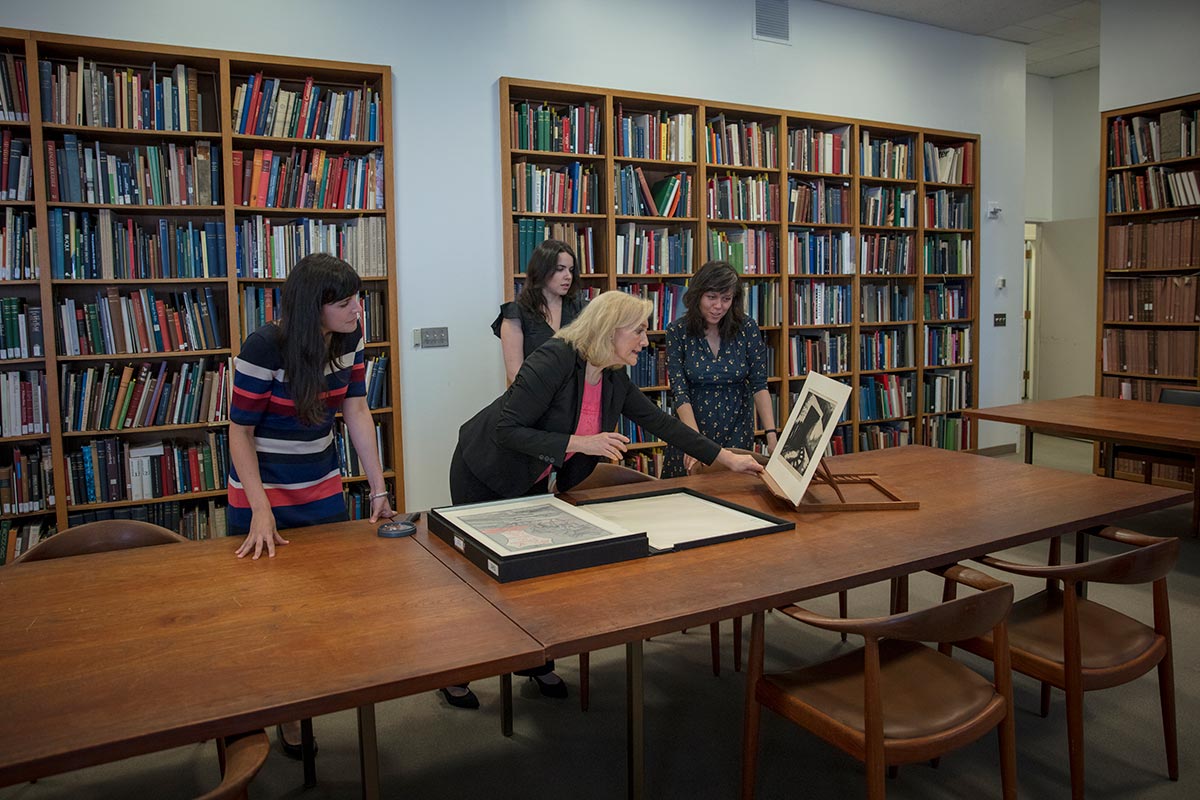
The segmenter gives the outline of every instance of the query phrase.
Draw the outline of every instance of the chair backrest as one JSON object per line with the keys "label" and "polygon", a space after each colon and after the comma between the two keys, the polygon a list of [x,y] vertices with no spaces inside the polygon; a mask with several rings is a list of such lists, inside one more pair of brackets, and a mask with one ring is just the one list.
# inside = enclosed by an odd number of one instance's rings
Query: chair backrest
{"label": "chair backrest", "polygon": [[[701,462],[697,461],[693,466],[689,474],[696,475],[725,470],[727,468],[717,461],[710,465],[706,465]],[[769,459],[767,455],[746,449],[740,448],[727,448],[733,453],[752,456],[759,464],[764,466],[768,463]]]}
{"label": "chair backrest", "polygon": [[223,776],[220,784],[211,791],[201,796],[196,800],[233,800],[246,797],[246,788],[264,764],[270,750],[269,739],[264,731],[258,730],[227,743],[219,743]]}
{"label": "chair backrest", "polygon": [[186,542],[186,538],[159,526],[146,522],[130,520],[103,520],[69,528],[43,540],[14,560],[13,564],[139,547]]}
{"label": "chair backrest", "polygon": [[1157,402],[1191,406],[1200,406],[1200,388],[1194,387],[1160,386],[1158,392]]}
{"label": "chair backrest", "polygon": [[602,462],[597,464],[592,473],[584,480],[572,487],[571,491],[576,491],[652,481],[657,479],[653,476],[624,466]]}

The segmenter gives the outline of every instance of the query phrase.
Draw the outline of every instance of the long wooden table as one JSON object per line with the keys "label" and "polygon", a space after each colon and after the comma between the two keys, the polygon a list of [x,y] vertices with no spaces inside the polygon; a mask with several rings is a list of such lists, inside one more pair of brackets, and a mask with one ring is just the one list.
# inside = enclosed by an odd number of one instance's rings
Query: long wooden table
{"label": "long wooden table", "polygon": [[0,786],[113,760],[339,710],[359,707],[365,795],[378,795],[373,703],[541,664],[544,649],[411,539],[380,539],[370,523],[358,522],[287,532],[292,544],[280,547],[275,559],[239,560],[233,556],[241,538],[161,546],[14,565],[0,569],[0,661],[7,677],[0,685]]}
{"label": "long wooden table", "polygon": [[794,514],[772,497],[758,478],[721,472],[694,477],[592,490],[567,496],[575,501],[625,495],[683,485],[741,505],[796,519],[796,530],[506,584],[496,583],[441,540],[420,528],[417,540],[544,646],[548,658],[560,657],[619,644],[626,644],[629,718],[628,755],[629,795],[640,798],[644,791],[642,723],[642,644],[643,639],[887,579],[1187,501],[1187,494],[1178,490],[1099,478],[924,447],[907,447],[831,458],[833,472],[876,472],[903,497],[921,501],[917,511]]}
{"label": "long wooden table", "polygon": [[1105,472],[1110,477],[1114,475],[1113,444],[1155,448],[1190,455],[1194,460],[1192,532],[1200,535],[1200,408],[1166,403],[1157,403],[1092,396],[1036,401],[990,408],[963,410],[964,417],[1022,425],[1025,429],[1025,463],[1033,463],[1033,433],[1088,439],[1109,444],[1106,448]]}

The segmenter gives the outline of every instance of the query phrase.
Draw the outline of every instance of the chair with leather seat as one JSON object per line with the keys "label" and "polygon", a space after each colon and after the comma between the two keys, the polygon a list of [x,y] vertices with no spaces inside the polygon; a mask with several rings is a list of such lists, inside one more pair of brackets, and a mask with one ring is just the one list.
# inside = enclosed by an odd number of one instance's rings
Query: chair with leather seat
{"label": "chair with leather seat", "polygon": [[[1171,636],[1166,578],[1177,560],[1181,542],[1174,538],[1159,538],[1112,527],[1078,532],[1077,536],[1096,536],[1137,549],[1081,563],[1060,565],[1058,539],[1052,541],[1050,565],[1027,565],[985,556],[977,561],[1005,573],[1047,579],[1047,588],[1015,603],[1010,617],[1008,643],[1014,670],[1042,682],[1041,714],[1044,718],[1049,712],[1051,686],[1065,691],[1072,798],[1084,798],[1083,693],[1125,684],[1157,667],[1162,720],[1169,779],[1179,780]],[[1152,582],[1153,627],[1083,596],[1086,583],[1133,584]],[[982,637],[953,644],[988,658],[994,648],[990,638]]]}
{"label": "chair with leather seat", "polygon": [[[1192,535],[1200,535],[1200,453],[1190,454],[1141,446],[1115,444],[1111,446],[1111,457],[1106,459],[1105,465],[1107,477],[1114,477],[1116,459],[1123,458],[1143,461],[1143,482],[1149,484],[1153,481],[1153,469],[1156,464],[1193,470]],[[1159,386],[1155,401],[1162,403],[1200,407],[1200,387],[1174,386]]]}
{"label": "chair with leather seat", "polygon": [[[151,523],[133,520],[101,520],[69,528],[46,538],[14,560],[13,564],[33,562],[134,548],[189,542],[183,536]],[[222,780],[218,786],[201,796],[198,800],[236,800],[247,797],[247,788],[266,760],[270,747],[266,733],[262,729],[226,741],[219,738],[217,744]]]}
{"label": "chair with leather seat", "polygon": [[[1013,587],[958,564],[939,571],[949,579],[986,589],[924,609],[870,619],[829,618],[793,605],[778,610],[804,623],[826,630],[864,636],[864,646],[821,663],[772,674],[763,674],[764,612],[753,614],[744,724],[742,798],[748,800],[754,796],[760,715],[762,705],[865,763],[868,798],[880,800],[885,796],[886,769],[904,764],[932,760],[981,738],[994,728],[998,730],[1003,797],[1010,800],[1017,798],[1014,722],[1012,714],[1011,672],[1004,643]],[[924,642],[950,642],[989,631],[997,643],[993,682]]]}

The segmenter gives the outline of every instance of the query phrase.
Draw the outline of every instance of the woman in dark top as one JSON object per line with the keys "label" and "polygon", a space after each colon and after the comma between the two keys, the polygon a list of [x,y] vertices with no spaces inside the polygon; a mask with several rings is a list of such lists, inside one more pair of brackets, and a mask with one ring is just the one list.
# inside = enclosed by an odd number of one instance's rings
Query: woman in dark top
{"label": "woman in dark top", "polygon": [[[767,384],[766,349],[755,321],[746,316],[742,308],[740,279],[732,266],[725,261],[709,261],[694,275],[683,298],[686,314],[666,329],[669,380],[677,416],[683,423],[724,447],[749,449],[753,443],[755,409],[765,429],[768,448],[773,449],[778,438]],[[662,478],[684,476],[695,460],[673,445],[666,450]]]}
{"label": "woman in dark top", "polygon": [[559,329],[568,325],[576,318],[586,303],[578,291],[578,274],[575,255],[571,247],[564,242],[550,239],[541,243],[532,254],[526,269],[526,279],[516,300],[503,304],[491,330],[501,339],[507,382],[511,384],[525,358],[555,334]]}
{"label": "woman in dark top", "polygon": [[[627,449],[628,438],[614,431],[618,418],[623,415],[707,464],[717,462],[737,472],[760,472],[762,468],[751,456],[734,454],[694,431],[653,404],[631,381],[624,367],[636,365],[639,352],[647,345],[646,332],[651,303],[621,291],[606,292],[590,303],[575,322],[529,356],[506,392],[462,426],[450,466],[450,490],[454,504],[488,501],[546,492],[551,471],[557,469],[557,488],[566,491],[586,478],[601,458],[619,460]],[[566,697],[566,688],[550,664],[528,672],[547,696]],[[441,690],[452,705],[477,708],[478,702],[465,686]]]}

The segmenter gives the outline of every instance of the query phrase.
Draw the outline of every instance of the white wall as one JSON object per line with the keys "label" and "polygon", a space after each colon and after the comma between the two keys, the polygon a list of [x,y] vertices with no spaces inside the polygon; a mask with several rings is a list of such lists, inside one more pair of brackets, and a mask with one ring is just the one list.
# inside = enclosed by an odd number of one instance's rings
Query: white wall
{"label": "white wall", "polygon": [[1200,92],[1200,4],[1194,0],[1104,0],[1101,4],[1101,46],[1099,110],[1108,110],[1157,101]]}
{"label": "white wall", "polygon": [[1054,80],[1046,77],[1029,74],[1026,80],[1025,217],[1026,221],[1040,222],[1051,219],[1053,195],[1054,119]]}
{"label": "white wall", "polygon": [[[497,79],[503,75],[681,95],[981,133],[982,200],[999,202],[1003,217],[982,223],[981,319],[989,320],[995,311],[1018,317],[1024,197],[1025,77],[1023,47],[804,0],[791,0],[794,47],[751,40],[752,3],[723,0],[610,0],[602,4],[571,0],[529,0],[446,2],[347,0],[338,4],[301,0],[282,13],[277,5],[211,0],[200,15],[191,0],[132,0],[118,7],[79,0],[2,1],[6,26],[199,46],[392,64],[395,78],[396,183],[401,339],[415,326],[449,325],[450,349],[403,352],[403,401],[407,503],[418,509],[447,500],[447,466],[458,426],[502,389],[503,375],[498,344],[488,329],[502,296]],[[981,405],[1012,403],[1019,397],[1020,326],[982,330]],[[1011,431],[982,436],[981,445],[1013,440]],[[1009,289],[993,288],[998,275],[1006,275]]]}

